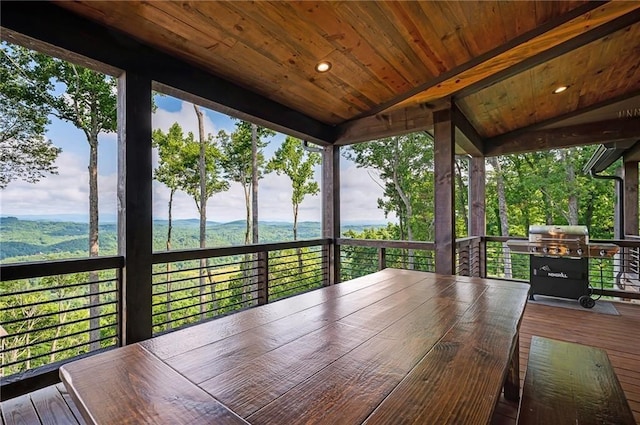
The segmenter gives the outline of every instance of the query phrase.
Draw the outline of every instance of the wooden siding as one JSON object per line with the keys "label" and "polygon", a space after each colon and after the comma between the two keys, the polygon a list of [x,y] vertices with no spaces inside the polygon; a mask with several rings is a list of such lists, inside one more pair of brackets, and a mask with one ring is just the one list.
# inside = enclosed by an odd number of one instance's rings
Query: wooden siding
{"label": "wooden siding", "polygon": [[[606,350],[634,414],[636,422],[640,423],[640,339],[638,331],[640,330],[640,305],[615,303],[619,316],[600,314],[589,311],[567,309],[534,304],[527,306],[521,327],[520,346],[520,377],[524,380],[531,336],[536,335],[599,347]],[[31,406],[38,410],[40,417],[50,417],[49,409],[41,407],[58,403],[56,402],[41,403],[32,401],[35,392],[0,404],[6,424],[12,423],[7,418],[11,416],[11,411],[18,406]],[[517,410],[517,403],[507,402],[502,397],[494,413],[492,425],[515,425]],[[75,412],[75,407],[70,400],[63,386],[48,387],[46,393],[58,401],[58,396],[51,389],[56,388],[70,407],[71,412]],[[57,410],[55,414],[62,418],[68,417],[68,411]],[[79,423],[83,423],[79,414],[74,414],[74,418],[79,418]],[[41,423],[36,421],[26,424],[37,424]]]}

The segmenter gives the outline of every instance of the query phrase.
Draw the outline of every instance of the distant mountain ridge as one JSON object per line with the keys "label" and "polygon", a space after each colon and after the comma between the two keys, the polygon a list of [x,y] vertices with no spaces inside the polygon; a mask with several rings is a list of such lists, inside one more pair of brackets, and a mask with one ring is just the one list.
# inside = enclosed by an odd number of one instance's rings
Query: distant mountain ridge
{"label": "distant mountain ridge", "polygon": [[[0,261],[7,262],[34,261],[59,258],[87,257],[88,249],[88,224],[83,222],[48,220],[26,220],[15,217],[0,217]],[[207,222],[207,247],[235,246],[244,244],[245,221],[239,220],[227,223]],[[199,247],[199,221],[195,219],[173,220],[171,249],[192,249]],[[293,240],[292,223],[267,221],[260,223],[260,243],[284,242]],[[115,255],[117,251],[117,223],[101,222],[99,230],[100,255]],[[166,237],[168,226],[167,220],[153,220],[153,251],[166,251]],[[298,239],[315,239],[321,237],[321,222],[298,222]],[[342,232],[350,230],[360,233],[366,228],[387,226],[385,225],[343,224]]]}

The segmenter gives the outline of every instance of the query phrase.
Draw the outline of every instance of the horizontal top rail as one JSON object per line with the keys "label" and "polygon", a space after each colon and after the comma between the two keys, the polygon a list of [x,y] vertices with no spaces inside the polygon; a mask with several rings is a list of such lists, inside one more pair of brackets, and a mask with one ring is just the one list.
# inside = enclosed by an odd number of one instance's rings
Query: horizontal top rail
{"label": "horizontal top rail", "polygon": [[335,240],[337,245],[359,246],[364,247],[387,248],[411,249],[426,250],[435,250],[435,242],[407,241],[382,240],[368,239],[361,239],[339,238]]}
{"label": "horizontal top rail", "polygon": [[57,260],[48,260],[42,261],[0,265],[0,282],[8,281],[59,275],[74,273],[121,268],[124,266],[124,256],[104,256],[105,257]]}
{"label": "horizontal top rail", "polygon": [[458,238],[454,241],[456,245],[462,247],[469,246],[474,243],[477,242],[481,242],[483,237],[479,236],[468,236],[470,237]]}
{"label": "horizontal top rail", "polygon": [[249,254],[268,251],[272,251],[331,244],[332,240],[327,238],[277,243],[247,245],[218,248],[209,248],[169,251],[165,252],[154,252],[152,256],[152,264],[160,264],[181,261],[231,256],[236,255]]}

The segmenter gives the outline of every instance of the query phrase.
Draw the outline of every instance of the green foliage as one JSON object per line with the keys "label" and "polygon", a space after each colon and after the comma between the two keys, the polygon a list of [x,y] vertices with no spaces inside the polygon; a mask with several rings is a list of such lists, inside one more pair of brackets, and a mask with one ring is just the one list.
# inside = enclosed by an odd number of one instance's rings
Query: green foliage
{"label": "green foliage", "polygon": [[[252,136],[251,123],[244,121],[236,121],[236,129],[231,135],[221,132],[219,136],[221,144],[222,156],[222,165],[226,176],[229,180],[240,183],[244,186],[250,186],[252,174]],[[263,177],[263,170],[265,166],[265,158],[262,149],[268,144],[261,139],[274,136],[276,133],[272,130],[258,126],[257,129],[257,146],[258,150],[257,154],[258,172],[259,179]]]}
{"label": "green foliage", "polygon": [[399,218],[400,234],[399,239],[414,240],[433,240],[433,198],[434,194],[433,165],[433,140],[426,132],[418,132],[349,146],[342,155],[355,162],[358,167],[371,168],[377,170],[383,191],[383,197],[378,199],[378,205],[386,214],[393,213]]}
{"label": "green foliage", "polygon": [[278,175],[284,174],[291,180],[292,186],[292,195],[291,199],[293,210],[293,226],[294,240],[297,240],[297,226],[299,206],[307,195],[315,195],[319,193],[320,189],[318,183],[313,180],[314,166],[321,164],[321,158],[318,153],[306,151],[303,147],[301,140],[288,136],[280,147],[274,154],[274,156],[269,162],[266,169],[267,173],[274,172]]}
{"label": "green foliage", "polygon": [[[562,151],[556,150],[507,156],[498,158],[505,184],[510,234],[514,236],[527,236],[529,224],[570,224],[570,198],[575,195],[577,206],[577,224],[588,226],[591,238],[613,238],[613,206],[615,195],[613,182],[598,180],[582,173],[582,169],[595,150],[594,146],[573,148]],[[489,169],[487,175],[486,200],[487,222],[487,234],[500,235],[495,170]],[[575,173],[574,179],[568,178],[567,172],[571,168]]]}
{"label": "green foliage", "polygon": [[[191,131],[185,136],[181,126],[175,122],[166,133],[159,129],[154,130],[152,135],[154,145],[158,147],[159,157],[159,165],[155,171],[155,178],[173,190],[181,190],[192,196],[199,210],[201,203],[199,166],[200,150],[200,142],[195,140],[194,135]],[[215,193],[228,190],[228,182],[221,178],[221,164],[222,156],[213,136],[209,134],[205,141],[205,169],[206,179],[205,202]],[[217,137],[223,137],[224,133],[220,133]]]}
{"label": "green foliage", "polygon": [[57,174],[57,168],[54,163],[61,150],[44,137],[45,129],[49,122],[48,115],[51,109],[48,105],[41,103],[37,93],[44,88],[36,84],[31,56],[26,49],[11,47],[8,43],[2,42],[0,52],[0,189],[6,188],[10,182],[19,179],[32,183],[37,182],[48,174]]}
{"label": "green foliage", "polygon": [[[1,375],[6,376],[22,372],[57,361],[73,357],[90,351],[90,292],[87,273],[75,273],[71,274],[4,282],[0,282],[0,323],[9,335],[3,339],[5,350]],[[117,345],[117,291],[115,271],[104,270],[99,273],[99,291],[101,295],[97,336],[100,340],[97,349]]]}

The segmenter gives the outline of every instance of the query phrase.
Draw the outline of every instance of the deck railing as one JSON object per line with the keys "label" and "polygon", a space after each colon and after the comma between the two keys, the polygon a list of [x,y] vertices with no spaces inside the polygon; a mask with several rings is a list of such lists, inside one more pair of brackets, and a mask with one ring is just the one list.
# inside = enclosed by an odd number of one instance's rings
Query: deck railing
{"label": "deck railing", "polygon": [[[0,330],[2,370],[0,397],[4,399],[57,381],[57,370],[64,362],[120,345],[124,319],[122,315],[122,273],[125,258],[116,256],[84,259],[4,265],[0,266]],[[258,305],[318,288],[329,283],[331,239],[154,253],[152,257],[152,334],[156,335]],[[336,239],[335,244],[340,254],[340,280],[348,280],[389,267],[435,272],[434,243],[378,240]],[[510,252],[505,244],[507,237],[471,237],[456,240],[456,274],[528,281],[529,273],[529,256]],[[590,261],[590,279],[595,293],[622,298],[640,298],[639,267],[640,238],[630,238],[620,241],[602,241],[617,243],[622,249],[614,259]]]}
{"label": "deck railing", "polygon": [[108,348],[120,345],[121,311],[121,272],[124,262],[123,257],[102,257],[90,259],[35,262],[2,266],[0,276],[1,287],[0,296],[0,350],[2,390],[10,384],[15,388],[28,385],[29,379],[42,379],[55,382],[59,365],[67,360]]}
{"label": "deck railing", "polygon": [[153,253],[153,335],[244,309],[321,287],[327,283],[328,269],[327,250],[331,240],[327,239],[270,244],[261,244],[238,247],[163,252]]}
{"label": "deck railing", "polygon": [[[121,345],[122,325],[122,279],[123,257],[101,257],[96,258],[0,265],[0,361],[0,398],[4,399],[57,381],[57,371],[60,365],[82,356]],[[153,253],[152,299],[153,335],[158,334],[321,287],[328,283],[328,249],[331,239],[313,240],[234,247],[163,252]]]}
{"label": "deck railing", "polygon": [[435,271],[434,249],[435,245],[431,242],[418,242],[363,239],[341,239],[336,239],[336,243],[340,248],[340,280],[343,281],[352,279],[381,270],[387,267],[400,268],[432,272]]}

